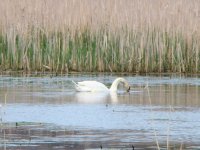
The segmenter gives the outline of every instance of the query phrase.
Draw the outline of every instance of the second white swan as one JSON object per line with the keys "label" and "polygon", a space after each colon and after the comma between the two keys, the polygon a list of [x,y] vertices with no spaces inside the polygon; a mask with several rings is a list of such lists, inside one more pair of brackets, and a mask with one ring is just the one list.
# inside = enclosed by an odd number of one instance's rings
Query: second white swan
{"label": "second white swan", "polygon": [[127,93],[128,92],[130,91],[130,87],[127,81],[128,80],[126,80],[123,78],[118,78],[116,79],[115,79],[110,88],[109,90],[104,84],[103,84],[99,82],[95,81],[84,81],[76,83],[73,81],[72,81],[75,85],[76,90],[80,92],[99,92],[104,91],[102,92],[109,91],[116,92],[118,87],[119,83],[123,83],[125,88],[126,88]]}

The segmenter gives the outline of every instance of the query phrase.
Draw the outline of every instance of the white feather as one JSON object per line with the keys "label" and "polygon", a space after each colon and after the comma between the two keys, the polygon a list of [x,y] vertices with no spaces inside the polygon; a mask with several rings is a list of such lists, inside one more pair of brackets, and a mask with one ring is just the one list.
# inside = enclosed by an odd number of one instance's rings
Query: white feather
{"label": "white feather", "polygon": [[131,89],[130,88],[127,81],[125,79],[121,78],[117,78],[113,83],[110,89],[109,89],[103,84],[99,82],[95,81],[84,81],[76,83],[73,81],[72,81],[74,84],[77,91],[82,92],[102,92],[117,91],[118,84],[121,82],[125,84],[127,88],[127,89]]}

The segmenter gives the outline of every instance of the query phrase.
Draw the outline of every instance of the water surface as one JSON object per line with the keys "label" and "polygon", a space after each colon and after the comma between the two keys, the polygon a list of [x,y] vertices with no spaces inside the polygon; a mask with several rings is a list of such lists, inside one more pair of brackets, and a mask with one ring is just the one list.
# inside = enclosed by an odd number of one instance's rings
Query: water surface
{"label": "water surface", "polygon": [[1,142],[0,149],[8,148],[12,149],[19,147],[22,149],[31,149],[31,147],[36,147],[42,149],[73,149],[96,148],[121,148],[132,149],[132,145],[136,148],[145,148],[154,149],[158,147],[155,141],[158,141],[159,146],[165,148],[171,146],[179,148],[181,147],[186,149],[199,148],[200,144],[200,79],[197,77],[171,76],[125,76],[131,86],[131,93],[124,92],[122,87],[117,93],[106,94],[108,93],[84,93],[76,92],[73,85],[72,80],[76,82],[86,80],[95,80],[103,83],[109,87],[118,75],[71,75],[52,77],[48,76],[36,77],[21,77],[1,76],[0,80],[1,128],[1,132],[0,136]]}

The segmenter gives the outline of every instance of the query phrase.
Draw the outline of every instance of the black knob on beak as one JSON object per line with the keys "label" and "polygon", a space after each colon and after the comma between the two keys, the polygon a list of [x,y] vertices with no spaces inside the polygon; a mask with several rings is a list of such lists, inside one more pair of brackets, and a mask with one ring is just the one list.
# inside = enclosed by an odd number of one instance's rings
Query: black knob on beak
{"label": "black knob on beak", "polygon": [[131,91],[130,90],[130,85],[129,88],[128,87],[127,92]]}

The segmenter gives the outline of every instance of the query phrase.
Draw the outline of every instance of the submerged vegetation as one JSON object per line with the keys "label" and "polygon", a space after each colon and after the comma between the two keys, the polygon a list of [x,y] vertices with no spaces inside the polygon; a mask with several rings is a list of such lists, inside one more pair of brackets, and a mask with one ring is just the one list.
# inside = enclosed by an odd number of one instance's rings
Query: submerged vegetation
{"label": "submerged vegetation", "polygon": [[[12,2],[3,0],[0,7],[2,16],[0,27],[0,70],[29,71],[41,71],[64,72],[73,71],[128,72],[138,72],[142,73],[147,72],[177,72],[198,73],[200,70],[200,40],[199,23],[197,20],[200,14],[200,5],[194,0],[190,2],[181,0],[175,1],[160,1],[156,0],[150,1],[141,0],[125,1],[118,1],[114,0],[106,1],[99,0],[95,1],[90,0],[78,1],[80,0],[68,1],[61,0],[55,3],[53,0],[45,1],[29,1],[23,0],[19,2],[14,0]],[[146,3],[150,4],[147,7]]]}

